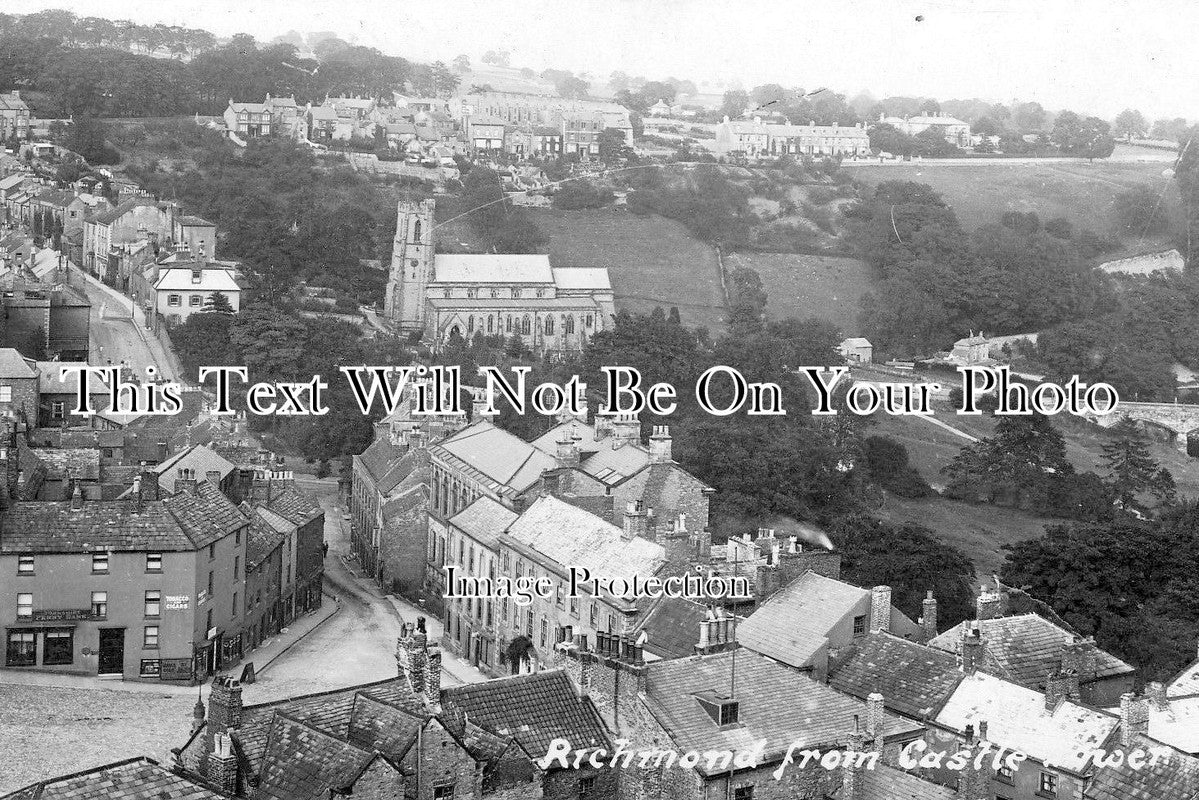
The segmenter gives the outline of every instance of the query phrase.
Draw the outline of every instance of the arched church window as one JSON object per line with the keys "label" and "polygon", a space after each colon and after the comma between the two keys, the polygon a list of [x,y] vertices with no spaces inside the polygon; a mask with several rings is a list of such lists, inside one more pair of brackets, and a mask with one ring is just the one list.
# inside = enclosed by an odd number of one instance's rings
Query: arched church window
{"label": "arched church window", "polygon": [[567,335],[575,333],[575,322],[572,315],[567,315],[564,320],[564,330]]}
{"label": "arched church window", "polygon": [[545,320],[544,331],[546,335],[552,335],[554,332],[554,322],[552,317],[547,316]]}
{"label": "arched church window", "polygon": [[491,316],[487,316],[487,333],[492,335],[493,331],[494,318]]}
{"label": "arched church window", "polygon": [[420,220],[417,220],[414,225],[414,241],[420,241],[421,237],[422,229],[422,224]]}
{"label": "arched church window", "polygon": [[513,329],[513,320],[510,314],[506,321],[506,332],[511,333]]}
{"label": "arched church window", "polygon": [[468,317],[467,328],[468,332],[473,332],[474,328],[474,320],[473,315]]}
{"label": "arched church window", "polygon": [[521,333],[524,335],[529,335],[531,331],[531,324],[529,316],[525,316],[522,321],[521,326]]}
{"label": "arched church window", "polygon": [[590,313],[586,317],[586,328],[590,330],[593,326],[593,317]]}

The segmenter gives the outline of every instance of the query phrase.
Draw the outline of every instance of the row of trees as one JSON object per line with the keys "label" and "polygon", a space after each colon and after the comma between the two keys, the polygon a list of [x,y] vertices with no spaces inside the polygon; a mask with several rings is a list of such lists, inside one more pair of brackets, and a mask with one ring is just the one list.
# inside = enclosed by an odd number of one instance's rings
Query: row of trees
{"label": "row of trees", "polygon": [[320,59],[301,58],[295,45],[285,41],[263,46],[249,35],[239,34],[222,47],[208,46],[186,62],[153,57],[110,46],[80,47],[69,38],[38,38],[23,26],[16,26],[9,30],[0,29],[0,86],[17,86],[44,94],[38,101],[38,115],[161,116],[196,113],[221,114],[230,99],[259,102],[267,95],[295,95],[298,102],[320,103],[328,95],[388,97],[393,90],[409,90],[423,94],[445,94],[457,87],[460,78],[443,63],[419,64],[366,47],[348,45],[324,47]]}
{"label": "row of trees", "polygon": [[848,211],[851,238],[858,253],[878,270],[879,285],[863,299],[862,325],[866,335],[882,351],[905,357],[928,356],[975,329],[1002,334],[1040,330],[1064,321],[1085,318],[1109,303],[1100,274],[1084,259],[1107,246],[1093,234],[1075,232],[1066,220],[1052,220],[1043,226],[1035,215],[1008,213],[999,221],[968,234],[940,195],[927,185],[901,181],[886,181]]}

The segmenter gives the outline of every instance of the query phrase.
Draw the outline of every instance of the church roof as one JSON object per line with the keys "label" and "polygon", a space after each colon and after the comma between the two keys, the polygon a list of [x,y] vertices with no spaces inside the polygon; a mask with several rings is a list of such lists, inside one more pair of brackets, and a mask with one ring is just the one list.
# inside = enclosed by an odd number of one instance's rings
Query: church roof
{"label": "church roof", "polygon": [[597,289],[611,290],[608,268],[595,268],[573,267],[571,268],[552,268],[553,279],[558,288],[568,290]]}
{"label": "church roof", "polygon": [[452,283],[553,284],[554,276],[548,256],[535,254],[524,255],[502,254],[437,254],[435,258],[435,275],[433,283]]}

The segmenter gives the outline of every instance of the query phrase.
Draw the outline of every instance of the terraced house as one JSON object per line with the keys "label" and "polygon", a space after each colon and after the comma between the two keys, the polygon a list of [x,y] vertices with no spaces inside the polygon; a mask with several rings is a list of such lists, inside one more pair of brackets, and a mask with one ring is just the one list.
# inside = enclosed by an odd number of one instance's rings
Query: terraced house
{"label": "terraced house", "polygon": [[186,682],[237,663],[241,656],[249,520],[214,485],[188,477],[177,480],[173,497],[161,497],[157,476],[147,471],[125,499],[85,501],[78,487],[68,502],[17,501],[9,505],[0,521],[0,571],[6,591],[0,593],[0,617],[5,627],[5,666],[92,675],[109,675],[132,679]]}

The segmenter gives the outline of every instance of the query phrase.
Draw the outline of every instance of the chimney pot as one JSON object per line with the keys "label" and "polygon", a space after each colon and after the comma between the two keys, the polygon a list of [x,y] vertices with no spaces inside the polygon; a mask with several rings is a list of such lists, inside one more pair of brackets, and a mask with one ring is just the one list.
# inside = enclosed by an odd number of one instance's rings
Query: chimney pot
{"label": "chimney pot", "polygon": [[870,623],[870,631],[873,633],[889,631],[891,611],[891,599],[892,591],[890,586],[880,585],[873,588],[871,594]]}
{"label": "chimney pot", "polygon": [[1139,735],[1147,734],[1149,717],[1148,698],[1130,693],[1126,693],[1121,696],[1120,705],[1120,718],[1121,746],[1126,750],[1134,746]]}

